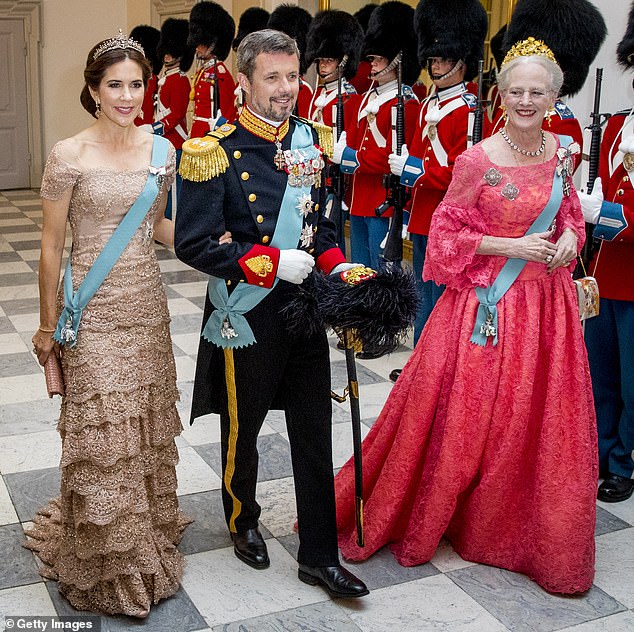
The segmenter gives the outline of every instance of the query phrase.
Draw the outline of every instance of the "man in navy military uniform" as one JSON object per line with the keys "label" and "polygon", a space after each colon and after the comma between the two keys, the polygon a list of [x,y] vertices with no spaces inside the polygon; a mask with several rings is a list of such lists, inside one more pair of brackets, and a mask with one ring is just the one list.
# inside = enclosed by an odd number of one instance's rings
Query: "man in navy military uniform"
{"label": "man in navy military uniform", "polygon": [[[205,138],[185,142],[182,166],[184,180],[176,226],[175,245],[178,258],[211,276],[197,363],[191,419],[211,412],[220,413],[222,453],[224,510],[237,557],[256,569],[270,565],[265,543],[258,529],[259,506],[255,499],[258,462],[256,438],[269,409],[284,409],[290,443],[296,493],[299,537],[299,579],[310,584],[322,584],[332,597],[358,597],[369,593],[365,585],[339,564],[336,528],[332,455],[329,349],[325,331],[293,333],[282,312],[300,294],[299,286],[314,266],[328,274],[350,267],[335,243],[334,224],[322,215],[323,191],[321,184],[324,162],[313,127],[291,116],[299,88],[299,54],[295,41],[285,34],[267,29],[249,34],[237,49],[238,79],[247,101],[235,126],[225,125]],[[232,234],[232,243],[219,243],[225,229]]]}

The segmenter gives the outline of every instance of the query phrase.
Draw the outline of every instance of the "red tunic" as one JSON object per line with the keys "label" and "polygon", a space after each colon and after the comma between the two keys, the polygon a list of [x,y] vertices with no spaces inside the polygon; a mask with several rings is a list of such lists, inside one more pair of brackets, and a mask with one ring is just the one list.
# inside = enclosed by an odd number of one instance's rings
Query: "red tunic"
{"label": "red tunic", "polygon": [[[314,92],[309,107],[308,119],[322,123],[331,127],[335,127],[338,92],[338,85],[337,80],[326,84],[318,86]],[[361,97],[357,95],[355,89],[351,84],[344,80],[342,86],[344,113],[344,129],[349,129],[355,122],[358,104]]]}
{"label": "red tunic", "polygon": [[196,75],[192,91],[194,103],[194,118],[190,134],[191,138],[204,136],[209,130],[209,125],[212,118],[213,104],[214,80],[218,81],[219,105],[222,116],[228,121],[232,121],[236,118],[235,101],[235,90],[236,84],[224,63],[214,58],[206,62]]}
{"label": "red tunic", "polygon": [[634,122],[628,110],[614,115],[609,119],[602,141],[599,174],[602,179],[604,197],[605,201],[621,205],[624,219],[627,225],[611,240],[601,240],[600,248],[595,257],[591,270],[598,282],[601,298],[634,301],[634,236],[634,191],[632,183],[632,174],[627,171],[623,164],[623,154],[618,148],[623,138],[630,138],[634,132]]}
{"label": "red tunic", "polygon": [[150,75],[145,93],[141,111],[135,120],[135,125],[140,126],[146,124],[152,124],[154,119],[154,99],[157,89],[157,77],[154,73]]}
{"label": "red tunic", "polygon": [[[397,102],[396,82],[391,82],[379,88],[380,94],[376,95],[375,90],[366,93],[360,100],[356,115],[355,125],[351,125],[347,133],[347,146],[355,151],[357,166],[352,169],[341,168],[345,173],[354,173],[351,196],[350,211],[351,215],[374,216],[376,207],[385,202],[386,192],[382,177],[390,172],[388,157],[393,151],[394,131],[392,126],[393,116]],[[405,141],[408,146],[414,132],[419,106],[418,100],[408,86],[404,86],[404,92],[407,96],[404,106],[405,130]],[[375,94],[375,99],[369,99]]]}
{"label": "red tunic", "polygon": [[301,78],[300,80],[300,84],[296,107],[297,115],[303,118],[309,118],[310,105],[313,98],[313,90],[311,86]]}
{"label": "red tunic", "polygon": [[190,83],[187,75],[176,67],[167,71],[158,81],[158,88],[155,121],[163,124],[163,135],[173,144],[176,149],[181,149],[183,141],[187,139],[187,123],[186,116],[189,103]]}
{"label": "red tunic", "polygon": [[[432,214],[444,196],[452,178],[454,164],[456,159],[467,147],[473,121],[473,114],[476,100],[465,84],[461,83],[456,86],[437,92],[424,102],[419,115],[411,146],[408,146],[410,157],[407,164],[414,163],[416,157],[421,163],[422,175],[409,177],[405,170],[401,181],[412,186],[412,197],[410,207],[409,231],[417,234],[428,235]],[[484,116],[483,125],[483,137],[488,136],[488,122]]]}

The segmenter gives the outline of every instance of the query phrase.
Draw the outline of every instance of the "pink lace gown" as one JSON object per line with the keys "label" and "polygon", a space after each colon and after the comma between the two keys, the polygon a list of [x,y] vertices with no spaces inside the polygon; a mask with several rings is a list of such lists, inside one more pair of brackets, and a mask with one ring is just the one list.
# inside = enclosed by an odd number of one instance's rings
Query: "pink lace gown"
{"label": "pink lace gown", "polygon": [[[429,562],[444,535],[464,559],[525,573],[550,592],[573,593],[589,590],[594,576],[594,538],[597,471],[597,440],[590,377],[570,268],[559,268],[549,275],[545,265],[529,262],[499,304],[499,344],[482,347],[470,342],[478,304],[473,287],[490,285],[506,259],[475,254],[483,235],[521,237],[548,201],[557,158],[537,166],[505,167],[492,164],[480,145],[465,152],[456,162],[451,187],[433,216],[424,275],[447,286],[379,417],[363,443],[366,548],[357,547],[354,526],[354,475],[352,458],[335,478],[340,546],[345,559],[362,560],[388,544],[399,563],[407,567]],[[581,248],[585,227],[575,191],[564,197],[556,219],[555,240],[567,226],[577,232]],[[515,184],[520,193],[513,202],[500,194],[507,183]],[[503,175],[496,186],[488,185],[483,176],[492,167]]]}
{"label": "pink lace gown", "polygon": [[[63,348],[62,362],[66,386],[58,428],[62,440],[61,495],[38,512],[26,544],[42,560],[41,575],[59,581],[59,590],[76,609],[144,617],[152,604],[178,591],[185,561],[176,547],[187,519],[178,511],[176,471],[178,455],[174,439],[183,429],[177,410],[176,370],[171,343],[167,300],[155,253],[151,231],[158,208],[158,197],[112,270],[83,312],[76,346]],[[68,214],[73,240],[71,259],[74,289],[79,285],[114,230],[143,189],[148,175],[147,168],[136,171],[79,170],[64,161],[56,144],[48,158],[40,194],[49,200],[59,199],[64,191],[73,188]],[[170,147],[164,188],[174,180],[175,151]],[[60,292],[57,306],[61,312],[63,300]]]}

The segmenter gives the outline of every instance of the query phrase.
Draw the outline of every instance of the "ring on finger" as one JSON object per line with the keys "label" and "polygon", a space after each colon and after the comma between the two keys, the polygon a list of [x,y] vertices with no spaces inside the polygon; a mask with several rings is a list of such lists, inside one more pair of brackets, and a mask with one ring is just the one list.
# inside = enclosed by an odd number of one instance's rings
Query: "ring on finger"
{"label": "ring on finger", "polygon": [[547,255],[545,259],[545,261],[548,265],[553,259],[553,256],[551,255]]}

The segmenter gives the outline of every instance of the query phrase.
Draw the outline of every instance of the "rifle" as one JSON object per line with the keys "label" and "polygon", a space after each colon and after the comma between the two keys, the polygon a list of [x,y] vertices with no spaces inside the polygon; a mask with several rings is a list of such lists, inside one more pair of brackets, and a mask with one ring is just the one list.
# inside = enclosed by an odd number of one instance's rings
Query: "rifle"
{"label": "rifle", "polygon": [[[344,239],[344,228],[343,201],[345,194],[345,178],[338,165],[329,164],[329,176],[326,181],[328,197],[331,203],[327,205],[327,211],[326,216],[330,218],[336,225],[336,240],[338,244],[342,244]],[[335,143],[344,131],[344,103],[342,83],[343,79],[343,70],[348,60],[349,56],[345,53],[337,67],[338,79],[338,84],[336,118],[334,131]]]}
{"label": "rifle", "polygon": [[482,59],[478,61],[478,85],[477,104],[474,113],[474,117],[472,135],[472,144],[474,145],[482,140],[482,129],[484,109],[485,100],[483,98],[483,68],[484,62]]}
{"label": "rifle", "polygon": [[[383,254],[384,261],[388,263],[397,263],[403,260],[403,241],[402,237],[403,217],[403,210],[408,198],[407,188],[400,183],[400,177],[392,174],[384,175],[384,183],[386,191],[386,200],[375,209],[375,214],[379,217],[383,216],[391,207],[393,212]],[[400,156],[404,142],[404,99],[402,85],[402,51],[397,54],[397,83],[396,128],[396,142],[395,153]]]}
{"label": "rifle", "polygon": [[[593,122],[587,128],[591,133],[591,141],[588,156],[589,163],[588,174],[588,179],[586,191],[591,192],[598,174],[600,155],[600,151],[602,132],[602,127],[611,115],[607,113],[600,113],[601,86],[603,69],[598,67],[596,70],[594,100],[593,110],[590,115]],[[593,238],[594,225],[586,223],[585,227],[586,231],[586,239],[581,254],[582,261],[587,269],[598,246],[598,240]]]}

